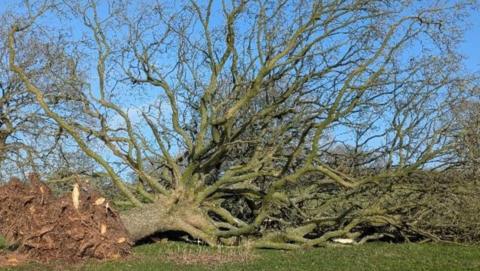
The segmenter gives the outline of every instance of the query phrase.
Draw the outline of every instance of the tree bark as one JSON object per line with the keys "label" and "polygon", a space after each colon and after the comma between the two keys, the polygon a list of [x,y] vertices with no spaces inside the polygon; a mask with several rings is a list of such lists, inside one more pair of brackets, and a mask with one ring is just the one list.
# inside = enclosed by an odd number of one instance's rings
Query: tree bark
{"label": "tree bark", "polygon": [[170,218],[166,214],[165,210],[161,205],[157,204],[149,204],[144,206],[135,208],[124,213],[120,214],[121,219],[125,227],[129,233],[133,241],[137,241],[154,234],[158,232],[173,230],[175,227]]}
{"label": "tree bark", "polygon": [[217,245],[217,239],[215,236],[216,229],[206,214],[201,208],[178,203],[173,206],[168,207],[158,202],[149,204],[143,206],[134,208],[126,212],[120,214],[121,219],[132,240],[135,242],[157,233],[171,231],[181,231],[186,233],[193,237],[201,240],[212,246]]}

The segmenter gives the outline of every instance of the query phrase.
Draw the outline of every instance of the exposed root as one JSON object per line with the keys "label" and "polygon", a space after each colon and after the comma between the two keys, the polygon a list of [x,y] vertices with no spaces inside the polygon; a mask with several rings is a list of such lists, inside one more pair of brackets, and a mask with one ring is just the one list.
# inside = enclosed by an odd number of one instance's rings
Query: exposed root
{"label": "exposed root", "polygon": [[129,254],[131,246],[128,234],[120,220],[118,214],[110,208],[107,202],[98,194],[93,191],[85,184],[80,184],[71,195],[66,195],[60,198],[55,198],[47,186],[41,183],[33,174],[28,185],[17,179],[13,179],[7,184],[0,187],[0,235],[4,236],[10,248],[16,248],[16,253],[22,253],[33,259],[44,261],[54,259],[67,259],[72,261],[88,258],[104,259],[121,257]]}

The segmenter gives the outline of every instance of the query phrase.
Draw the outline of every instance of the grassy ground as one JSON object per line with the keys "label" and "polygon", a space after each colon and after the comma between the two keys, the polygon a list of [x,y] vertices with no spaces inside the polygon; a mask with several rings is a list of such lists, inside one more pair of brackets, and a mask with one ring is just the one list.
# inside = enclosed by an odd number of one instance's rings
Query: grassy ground
{"label": "grassy ground", "polygon": [[480,246],[474,246],[469,247],[448,245],[430,244],[399,244],[372,243],[361,246],[347,247],[321,248],[304,251],[291,252],[268,250],[257,250],[252,252],[227,249],[221,250],[170,242],[165,244],[155,244],[136,247],[134,255],[129,259],[112,262],[93,262],[81,265],[67,267],[66,263],[49,266],[30,265],[4,270],[129,270],[170,270],[179,271],[186,270],[190,271],[197,270],[250,270],[254,271],[265,270],[372,270],[480,270]]}

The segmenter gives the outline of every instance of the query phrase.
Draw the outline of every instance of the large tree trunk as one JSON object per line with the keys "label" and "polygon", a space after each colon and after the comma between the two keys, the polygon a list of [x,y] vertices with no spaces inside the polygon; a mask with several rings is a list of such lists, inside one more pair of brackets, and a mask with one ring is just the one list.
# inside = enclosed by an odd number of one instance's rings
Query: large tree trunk
{"label": "large tree trunk", "polygon": [[133,241],[138,241],[159,232],[176,231],[181,231],[186,233],[195,238],[202,240],[212,246],[217,244],[215,233],[216,229],[208,217],[206,213],[197,206],[178,202],[171,205],[160,202],[157,202],[132,209],[120,215],[123,222]]}

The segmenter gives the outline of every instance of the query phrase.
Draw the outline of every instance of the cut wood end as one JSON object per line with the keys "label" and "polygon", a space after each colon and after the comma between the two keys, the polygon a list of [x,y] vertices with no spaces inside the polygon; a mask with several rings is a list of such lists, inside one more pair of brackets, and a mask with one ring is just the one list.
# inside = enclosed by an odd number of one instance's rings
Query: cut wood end
{"label": "cut wood end", "polygon": [[9,263],[17,263],[20,261],[18,259],[13,257],[14,258],[8,258],[7,261]]}
{"label": "cut wood end", "polygon": [[103,236],[107,231],[107,225],[103,224],[101,224],[100,231],[100,232]]}
{"label": "cut wood end", "polygon": [[123,237],[121,239],[120,237],[117,241],[118,244],[122,244],[122,243],[126,242],[127,239]]}
{"label": "cut wood end", "polygon": [[107,200],[105,198],[101,197],[102,198],[98,198],[95,202],[95,205],[98,205],[96,206],[101,205]]}
{"label": "cut wood end", "polygon": [[333,239],[332,240],[332,241],[337,243],[344,244],[351,244],[355,243],[355,240],[347,238],[335,238]]}
{"label": "cut wood end", "polygon": [[72,193],[72,200],[74,208],[78,210],[79,209],[80,201],[80,191],[79,186],[78,184],[74,184],[74,185]]}

